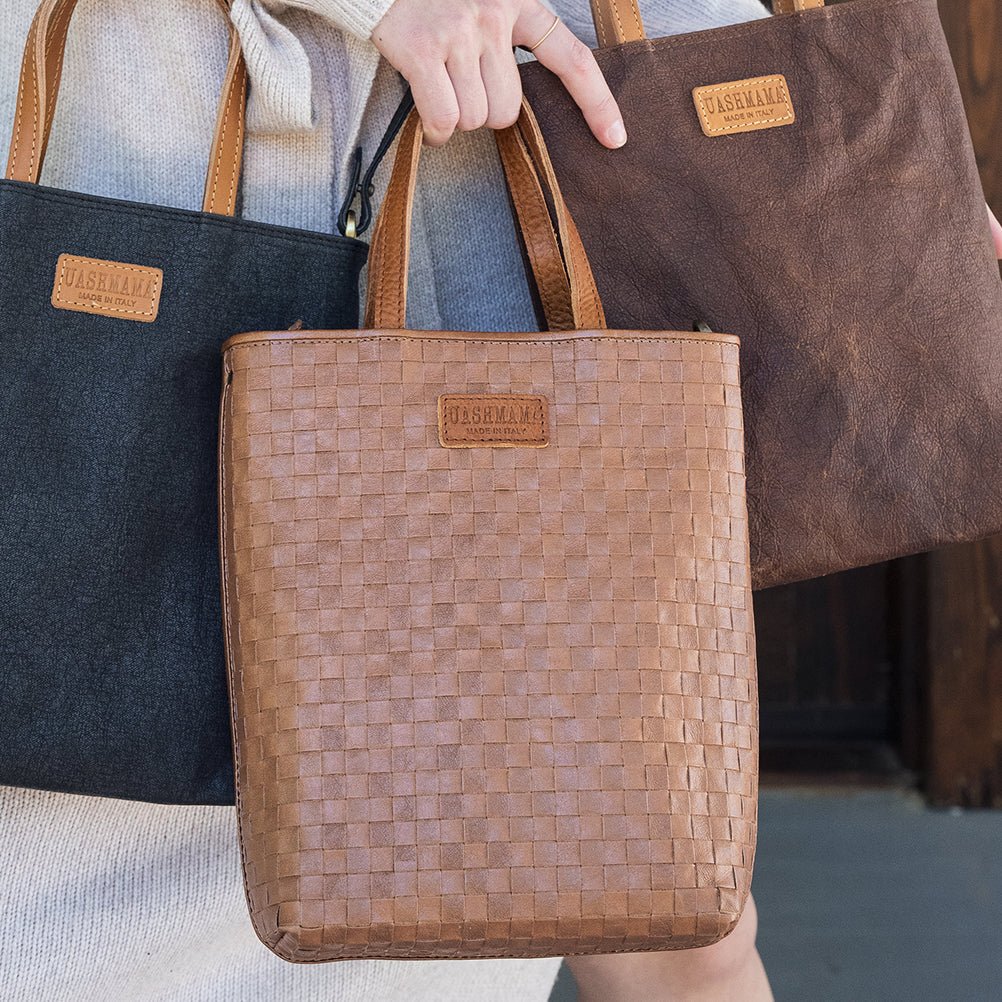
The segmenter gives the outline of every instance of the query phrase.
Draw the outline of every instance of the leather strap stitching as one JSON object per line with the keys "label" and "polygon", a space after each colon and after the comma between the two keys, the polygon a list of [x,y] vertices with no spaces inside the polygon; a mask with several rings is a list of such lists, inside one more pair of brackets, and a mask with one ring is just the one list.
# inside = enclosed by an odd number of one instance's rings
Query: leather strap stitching
{"label": "leather strap stitching", "polygon": [[[217,190],[222,169],[223,157],[227,142],[228,131],[232,124],[231,115],[232,104],[235,90],[242,90],[239,105],[241,119],[244,113],[246,88],[237,87],[237,78],[240,73],[239,68],[234,71],[233,62],[234,58],[242,58],[238,55],[234,56],[234,45],[239,46],[239,41],[231,37],[230,57],[225,82],[227,93],[219,133],[217,137],[215,159],[212,175],[211,198],[206,200],[205,211],[216,212]],[[235,207],[236,170],[231,172],[230,185],[224,210],[219,214],[232,215]],[[238,132],[242,131],[238,125]]]}
{"label": "leather strap stitching", "polygon": [[592,4],[593,18],[596,30],[597,39],[601,48],[608,45],[607,25],[602,10],[597,6],[598,0],[593,0]]}
{"label": "leather strap stitching", "polygon": [[[15,125],[7,171],[6,175],[8,179],[12,179],[15,173],[21,138],[25,81],[25,74],[21,73],[19,84],[16,114]],[[29,30],[28,43],[31,44],[34,23]]]}
{"label": "leather strap stitching", "polygon": [[[548,327],[552,330],[573,329],[573,306],[569,299],[569,283],[560,254],[559,243],[547,210],[545,198],[538,179],[525,159],[511,154],[510,147],[514,134],[505,131],[496,133],[497,143],[505,171],[513,179],[518,174],[519,182],[508,185],[530,262],[547,261],[547,270],[559,271],[560,291],[554,291],[551,281],[544,281],[535,267],[536,283]],[[527,198],[525,188],[532,191],[536,198]]]}
{"label": "leather strap stitching", "polygon": [[[57,2],[55,13],[52,15],[55,25],[51,30],[46,45],[46,57],[43,67],[49,79],[45,81],[47,85],[46,102],[46,117],[42,133],[38,140],[39,145],[38,156],[39,162],[38,175],[41,171],[41,162],[47,149],[50,132],[54,117],[59,82],[69,34],[69,27],[76,4],[64,0],[61,4]],[[55,66],[50,74],[48,61],[50,44],[57,35],[61,35],[57,59],[58,70]],[[41,81],[35,85],[41,93]]]}
{"label": "leather strap stitching", "polygon": [[[17,105],[6,175],[8,179],[37,183],[42,167],[54,118],[70,23],[78,0],[42,0],[28,33],[18,88]],[[234,131],[236,145],[231,147],[235,163],[231,175],[224,214],[231,215],[235,208],[244,133],[243,121],[246,109],[246,70],[241,65],[236,72],[230,73],[237,60],[242,60],[239,37],[231,24],[231,57],[227,75],[227,90],[222,122],[218,123],[212,190],[214,201],[221,177],[224,153]],[[32,101],[31,145],[26,147],[26,91],[30,87]],[[230,122],[234,89],[240,91],[238,102],[240,122]],[[228,15],[230,0],[215,0],[223,12]]]}
{"label": "leather strap stitching", "polygon": [[[280,331],[274,337],[265,333],[253,340],[237,342],[224,349],[226,356],[244,349],[280,345],[319,345],[333,342],[356,343],[376,343],[426,341],[430,343],[454,343],[495,345],[506,342],[489,336],[423,337],[419,332],[399,334],[350,334],[346,336],[340,332],[333,332],[327,337],[321,332],[311,333],[305,336],[285,337],[290,332]],[[634,336],[617,332],[592,333],[556,332],[572,336],[555,339],[539,339],[527,334],[512,340],[512,344],[534,346],[586,342],[605,343],[609,341],[632,343],[674,343],[717,344],[736,348],[740,345],[736,336],[727,334],[698,336],[685,333],[646,336],[642,335]]]}

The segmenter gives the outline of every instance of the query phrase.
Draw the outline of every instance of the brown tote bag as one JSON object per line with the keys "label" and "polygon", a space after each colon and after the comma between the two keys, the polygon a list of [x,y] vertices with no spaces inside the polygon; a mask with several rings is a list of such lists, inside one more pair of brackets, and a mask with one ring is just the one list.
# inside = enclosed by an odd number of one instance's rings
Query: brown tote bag
{"label": "brown tote bag", "polygon": [[286,960],[522,956],[687,948],[713,943],[736,924],[749,890],[756,829],[757,713],[737,340],[725,334],[607,331],[587,261],[542,149],[535,162],[515,129],[499,134],[516,210],[538,254],[558,248],[535,172],[545,178],[566,253],[539,288],[552,330],[532,335],[406,331],[407,250],[421,130],[410,117],[372,245],[366,331],[249,333],[227,343],[221,441],[224,598],[237,765],[240,837],[250,911],[260,939]]}
{"label": "brown tote bag", "polygon": [[629,0],[592,0],[603,48],[596,55],[624,112],[630,140],[621,151],[605,151],[595,142],[558,81],[540,65],[523,66],[524,82],[591,261],[611,326],[632,329],[691,329],[700,322],[741,336],[753,580],[757,588],[814,576],[1002,531],[1002,287],[988,229],[984,198],[953,66],[933,0],[862,0],[826,7],[816,0],[787,0],[784,14],[745,24],[661,39],[645,39],[637,5]]}

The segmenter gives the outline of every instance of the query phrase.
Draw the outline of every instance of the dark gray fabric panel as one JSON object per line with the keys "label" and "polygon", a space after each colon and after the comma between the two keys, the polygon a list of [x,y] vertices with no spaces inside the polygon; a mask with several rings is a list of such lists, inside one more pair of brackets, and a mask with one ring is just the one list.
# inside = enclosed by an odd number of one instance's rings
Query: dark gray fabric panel
{"label": "dark gray fabric panel", "polygon": [[[230,334],[259,329],[285,329],[300,320],[306,328],[356,328],[358,321],[358,280],[366,247],[357,241],[167,208],[137,205],[0,180],[0,673],[0,783],[169,803],[231,804],[234,796],[219,596],[216,483],[220,345]],[[54,309],[50,302],[58,257],[65,253],[163,269],[164,278],[159,317],[150,324]]]}

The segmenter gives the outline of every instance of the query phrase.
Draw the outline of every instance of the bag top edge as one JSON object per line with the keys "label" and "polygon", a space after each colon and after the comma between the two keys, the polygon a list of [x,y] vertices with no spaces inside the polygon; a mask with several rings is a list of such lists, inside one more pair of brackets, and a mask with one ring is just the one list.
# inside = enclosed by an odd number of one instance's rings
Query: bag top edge
{"label": "bag top edge", "polygon": [[235,335],[226,340],[221,348],[224,357],[242,348],[282,345],[299,346],[338,342],[391,341],[415,341],[479,343],[521,343],[525,344],[605,340],[623,342],[691,342],[724,344],[740,346],[740,338],[735,335],[714,332],[648,331],[613,330],[605,331],[531,332],[508,333],[504,332],[475,332],[400,330],[374,330],[312,331],[295,330],[291,331],[252,332]]}
{"label": "bag top edge", "polygon": [[221,227],[249,232],[274,240],[294,240],[312,244],[346,255],[350,254],[360,257],[363,262],[368,253],[368,244],[364,241],[337,233],[310,230],[235,216],[231,217],[167,205],[127,200],[57,188],[0,177],[0,191],[5,188],[42,201],[59,202],[69,205],[84,205],[97,211],[130,213],[137,215],[155,214],[165,216],[197,226]]}

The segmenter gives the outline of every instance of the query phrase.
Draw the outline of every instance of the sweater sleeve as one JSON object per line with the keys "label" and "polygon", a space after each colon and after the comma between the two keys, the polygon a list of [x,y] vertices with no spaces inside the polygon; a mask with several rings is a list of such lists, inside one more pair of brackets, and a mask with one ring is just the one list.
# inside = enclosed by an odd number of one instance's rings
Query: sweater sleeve
{"label": "sweater sleeve", "polygon": [[[232,0],[230,16],[240,35],[247,65],[253,85],[248,113],[248,125],[255,134],[303,133],[312,131],[315,126],[313,98],[315,68],[301,38],[291,28],[285,15],[296,10],[310,13],[342,33],[349,49],[363,50],[360,59],[374,70],[379,55],[369,43],[369,35],[395,0]],[[340,82],[347,89],[350,82],[346,79]]]}
{"label": "sweater sleeve", "polygon": [[395,0],[290,0],[288,5],[310,11],[326,19],[342,30],[364,41],[368,40],[376,26],[392,5]]}

